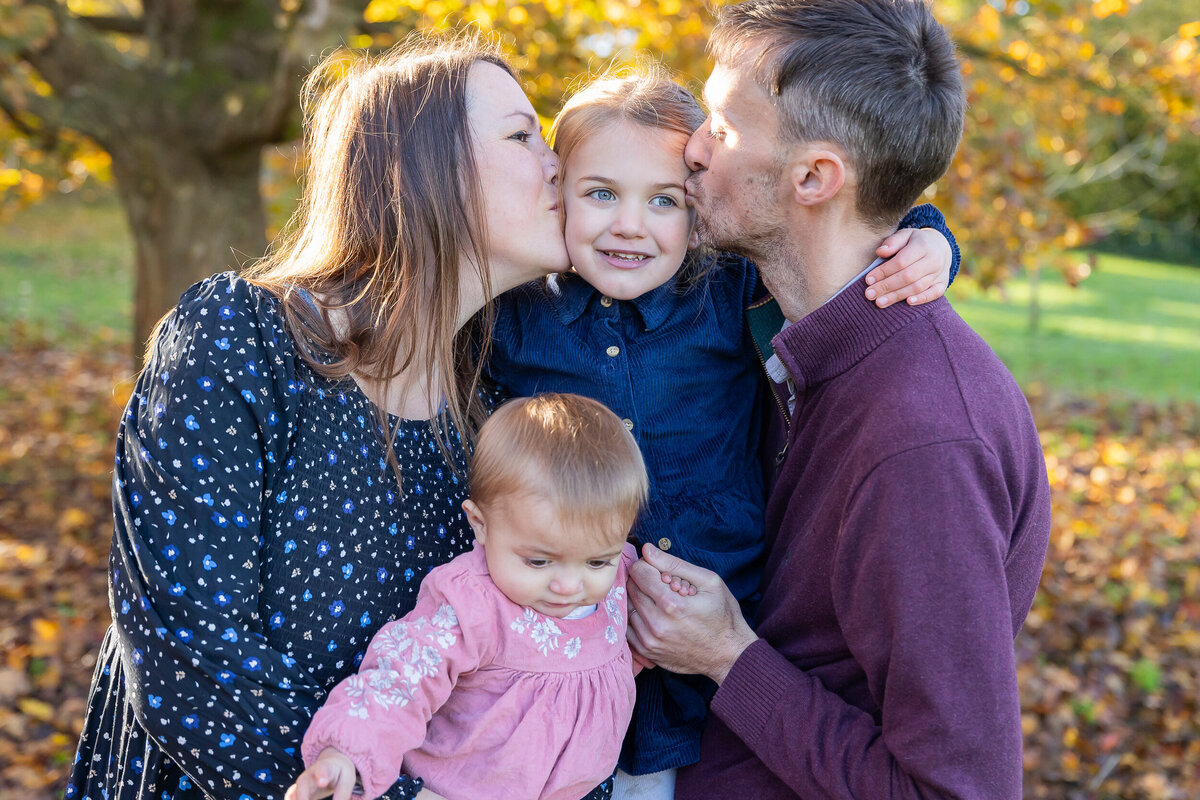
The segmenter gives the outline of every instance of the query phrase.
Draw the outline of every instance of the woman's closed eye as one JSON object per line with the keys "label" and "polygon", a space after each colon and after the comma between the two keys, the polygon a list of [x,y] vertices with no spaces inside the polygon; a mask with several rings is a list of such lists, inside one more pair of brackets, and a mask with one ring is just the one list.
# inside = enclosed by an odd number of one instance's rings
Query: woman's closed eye
{"label": "woman's closed eye", "polygon": [[523,130],[512,134],[507,138],[523,143],[528,143],[533,137],[533,133],[527,130]]}

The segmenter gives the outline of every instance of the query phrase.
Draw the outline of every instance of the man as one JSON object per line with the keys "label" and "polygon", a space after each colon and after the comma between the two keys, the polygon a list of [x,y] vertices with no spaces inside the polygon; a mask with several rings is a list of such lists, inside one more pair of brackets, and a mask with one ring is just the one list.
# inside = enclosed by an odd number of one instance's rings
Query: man
{"label": "man", "polygon": [[[718,683],[698,764],[679,772],[676,798],[1020,798],[1021,732],[1013,639],[1032,603],[1048,543],[1050,508],[1044,460],[1027,404],[1007,370],[943,299],[920,307],[898,303],[880,311],[863,298],[864,275],[879,244],[923,190],[946,170],[961,134],[964,99],[952,42],[919,0],[751,0],[722,10],[710,43],[716,65],[704,91],[712,114],[685,153],[694,171],[688,186],[707,243],[751,257],[788,324],[771,340],[780,418],[777,474],[767,507],[767,558],[755,630],[747,625],[731,595],[714,575],[649,547],[632,572],[631,642],[643,655],[675,672],[706,674]],[[699,594],[686,598],[662,584],[659,569],[695,583]]]}

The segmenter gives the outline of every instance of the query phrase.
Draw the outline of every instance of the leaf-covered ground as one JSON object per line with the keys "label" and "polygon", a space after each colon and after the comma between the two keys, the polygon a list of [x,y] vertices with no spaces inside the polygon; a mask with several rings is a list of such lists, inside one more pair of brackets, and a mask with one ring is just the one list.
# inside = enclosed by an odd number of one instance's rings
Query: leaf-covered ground
{"label": "leaf-covered ground", "polygon": [[[1032,398],[1044,445],[1054,498],[1054,528],[1041,590],[1017,644],[1026,742],[1026,797],[1033,798],[1183,800],[1200,794],[1200,407]],[[0,796],[32,800],[59,796],[73,755],[97,647],[108,620],[105,572],[110,533],[109,477],[115,425],[131,386],[127,351],[103,339],[65,353],[15,333],[0,351],[0,672]]]}

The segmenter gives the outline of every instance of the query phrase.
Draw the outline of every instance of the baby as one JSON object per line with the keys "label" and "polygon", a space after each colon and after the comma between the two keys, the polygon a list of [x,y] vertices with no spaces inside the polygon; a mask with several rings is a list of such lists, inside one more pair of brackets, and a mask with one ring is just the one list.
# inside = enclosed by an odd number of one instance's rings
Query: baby
{"label": "baby", "polygon": [[[577,395],[551,394],[506,402],[482,427],[470,468],[471,492],[462,506],[476,536],[476,548],[431,571],[422,583],[416,607],[402,619],[386,624],[373,638],[359,671],[335,687],[304,736],[302,751],[307,768],[288,791],[288,800],[308,800],[333,794],[336,800],[348,800],[358,781],[367,799],[384,793],[403,769],[446,798],[492,798],[578,800],[612,774],[634,704],[634,666],[626,639],[626,574],[637,554],[626,539],[648,494],[647,475],[638,446],[619,418],[600,403]],[[685,593],[692,587],[676,581],[673,585]]]}

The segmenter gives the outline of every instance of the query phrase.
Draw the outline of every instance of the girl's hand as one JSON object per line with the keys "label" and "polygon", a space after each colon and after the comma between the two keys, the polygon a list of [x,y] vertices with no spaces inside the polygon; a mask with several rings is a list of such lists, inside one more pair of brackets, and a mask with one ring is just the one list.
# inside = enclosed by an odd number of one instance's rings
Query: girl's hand
{"label": "girl's hand", "polygon": [[877,256],[889,259],[866,275],[867,288],[865,295],[868,300],[874,300],[878,307],[882,308],[904,299],[911,305],[927,303],[943,295],[948,287],[952,253],[949,243],[939,231],[924,229],[903,229],[889,236],[876,250]]}
{"label": "girl's hand", "polygon": [[352,761],[345,755],[333,748],[325,748],[314,763],[303,772],[285,794],[285,800],[318,800],[332,795],[335,800],[351,800],[356,781],[356,769]]}
{"label": "girl's hand", "polygon": [[664,572],[661,576],[662,581],[670,586],[673,591],[682,596],[694,596],[697,592],[697,588],[687,580],[678,576],[669,574]]}

